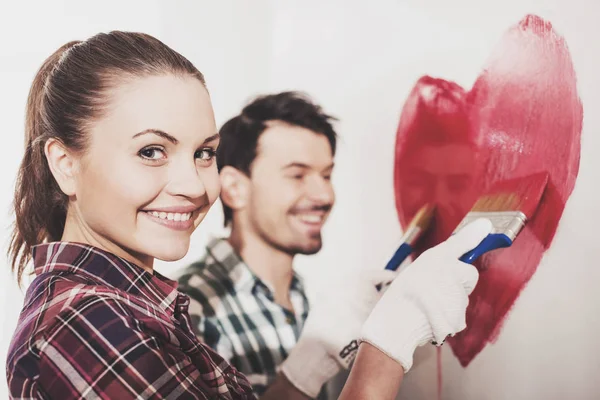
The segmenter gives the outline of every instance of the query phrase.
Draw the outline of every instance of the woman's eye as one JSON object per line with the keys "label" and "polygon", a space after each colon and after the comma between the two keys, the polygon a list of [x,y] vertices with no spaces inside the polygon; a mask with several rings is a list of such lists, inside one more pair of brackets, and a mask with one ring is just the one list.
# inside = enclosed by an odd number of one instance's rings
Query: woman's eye
{"label": "woman's eye", "polygon": [[216,151],[212,149],[202,149],[195,152],[195,158],[197,158],[201,160],[202,161],[208,161],[212,160],[215,156],[216,155]]}
{"label": "woman's eye", "polygon": [[164,150],[160,148],[154,147],[149,147],[141,150],[140,150],[139,154],[142,158],[150,160],[157,161],[162,159],[165,158]]}

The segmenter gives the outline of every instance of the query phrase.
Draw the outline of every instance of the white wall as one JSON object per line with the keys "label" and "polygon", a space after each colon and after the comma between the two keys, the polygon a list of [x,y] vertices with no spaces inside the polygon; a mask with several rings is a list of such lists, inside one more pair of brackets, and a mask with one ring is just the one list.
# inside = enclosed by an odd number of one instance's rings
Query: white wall
{"label": "white wall", "polygon": [[[572,54],[585,115],[579,178],[552,246],[512,311],[496,344],[485,348],[466,370],[461,367],[447,346],[443,351],[443,399],[472,400],[591,399],[600,397],[600,343],[600,295],[596,288],[600,279],[596,240],[600,197],[597,184],[600,167],[598,158],[600,119],[596,109],[600,104],[600,52],[599,3],[594,1],[505,0],[496,2],[477,0],[439,0],[415,1],[381,0],[369,3],[338,0],[324,2],[288,1],[278,4],[275,16],[274,46],[271,89],[303,87],[343,120],[339,126],[343,138],[334,179],[338,193],[339,203],[326,230],[324,250],[316,257],[301,260],[301,268],[313,282],[330,269],[363,267],[393,251],[400,232],[394,205],[392,170],[395,131],[403,102],[418,77],[427,74],[453,80],[468,89],[472,85],[484,61],[504,31],[531,12],[551,21],[556,30],[565,36]],[[399,399],[437,399],[436,360],[434,349],[430,346],[418,352],[418,362],[407,377]]]}
{"label": "white wall", "polygon": [[[596,183],[600,166],[593,155],[600,146],[600,116],[594,111],[600,104],[600,78],[597,73],[600,62],[600,32],[596,22],[600,7],[594,0],[505,0],[501,2],[457,0],[379,0],[368,3],[348,0],[178,1],[105,1],[101,3],[84,3],[73,0],[54,0],[51,6],[42,1],[1,5],[0,42],[0,114],[5,135],[0,178],[0,209],[8,212],[16,169],[22,153],[24,105],[28,87],[42,60],[65,41],[112,29],[137,30],[152,33],[188,57],[205,73],[219,125],[236,112],[251,95],[284,89],[304,89],[342,120],[338,125],[341,138],[334,181],[339,201],[325,230],[325,248],[317,256],[299,259],[298,265],[313,287],[325,281],[324,277],[341,268],[380,268],[401,234],[394,207],[392,176],[394,134],[402,103],[418,77],[427,74],[444,77],[469,88],[494,44],[505,30],[531,11],[549,20],[568,41],[576,69],[585,113],[579,181],[568,203],[554,243],[510,315],[497,343],[484,349],[465,371],[446,348],[443,353],[444,399],[592,399],[600,392],[599,372],[600,297],[594,289],[600,279],[595,243],[600,197]],[[423,349],[398,398],[416,400],[437,398],[435,355],[431,349]],[[5,262],[0,274],[0,360],[4,360],[22,299]],[[160,262],[157,268],[166,274],[200,256],[207,235],[220,232],[220,207],[215,207],[194,237],[194,245],[186,258],[174,265]],[[12,220],[2,211],[0,223],[7,227]],[[5,381],[0,379],[0,397],[6,397]],[[8,237],[8,229],[0,233],[3,245]]]}
{"label": "white wall", "polygon": [[[161,14],[161,39],[192,61],[204,73],[214,107],[217,126],[221,125],[240,111],[242,106],[253,96],[264,91],[268,84],[271,62],[272,9],[270,0],[254,0],[250,2],[235,0],[220,1],[205,0],[199,1],[187,0],[174,2],[160,2]],[[210,211],[200,227],[193,235],[190,251],[182,260],[173,263],[157,262],[156,269],[167,276],[175,277],[178,269],[200,258],[204,253],[204,245],[211,236],[224,234],[222,209],[219,201]]]}

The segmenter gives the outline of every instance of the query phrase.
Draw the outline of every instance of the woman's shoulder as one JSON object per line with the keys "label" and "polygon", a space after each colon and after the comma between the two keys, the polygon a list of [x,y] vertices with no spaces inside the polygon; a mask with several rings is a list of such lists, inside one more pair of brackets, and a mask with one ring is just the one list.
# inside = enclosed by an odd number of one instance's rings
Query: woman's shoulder
{"label": "woman's shoulder", "polygon": [[42,273],[36,277],[28,289],[16,331],[15,336],[21,331],[27,339],[34,340],[42,335],[48,336],[65,326],[65,321],[73,321],[84,317],[98,324],[110,324],[112,320],[118,319],[130,321],[138,327],[141,322],[154,327],[162,327],[161,331],[165,329],[173,328],[173,322],[160,306],[154,303],[138,293],[131,293],[125,290],[107,284],[97,277],[83,274],[58,272],[51,271]]}
{"label": "woman's shoulder", "polygon": [[67,310],[71,309],[75,311],[84,305],[86,301],[93,297],[99,298],[108,297],[118,300],[128,300],[128,294],[118,289],[104,285],[97,280],[80,274],[45,272],[36,277],[27,291],[24,302],[23,313],[39,315],[43,314],[43,317],[52,319],[58,314]]}
{"label": "woman's shoulder", "polygon": [[24,303],[10,346],[7,359],[7,369],[9,370],[22,360],[34,360],[39,358],[39,352],[40,344],[45,338],[49,337],[68,326],[69,320],[85,306],[85,301],[97,295],[98,285],[74,274],[69,274],[46,272],[37,276],[31,283],[26,292]]}
{"label": "woman's shoulder", "polygon": [[104,285],[93,279],[76,274],[46,272],[37,276],[32,282],[27,291],[23,307],[13,339],[13,345],[27,345],[31,347],[43,336],[48,337],[68,325],[68,321],[72,321],[91,312],[96,316],[107,320],[124,317],[135,318],[132,308],[137,301],[124,291]]}

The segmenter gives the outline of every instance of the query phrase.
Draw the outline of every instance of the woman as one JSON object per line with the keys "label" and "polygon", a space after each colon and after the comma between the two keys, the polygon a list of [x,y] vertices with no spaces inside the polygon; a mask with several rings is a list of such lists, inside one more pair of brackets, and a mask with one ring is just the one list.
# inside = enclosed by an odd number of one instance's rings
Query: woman
{"label": "woman", "polygon": [[[45,399],[96,398],[117,399],[140,398],[253,398],[247,379],[194,337],[187,312],[188,298],[176,291],[176,283],[153,271],[153,259],[178,260],[188,252],[190,236],[220,194],[215,154],[219,139],[203,76],[189,61],[153,37],[140,33],[112,32],[64,45],[46,60],[34,80],[27,103],[25,154],[20,168],[14,201],[16,222],[10,249],[13,265],[20,279],[28,262],[32,260],[36,276],[28,290],[6,363],[10,398],[41,398]],[[281,377],[263,398],[308,398],[342,367],[347,367],[358,353],[342,398],[393,398],[405,372],[410,369],[414,348],[427,342],[438,341],[463,329],[467,297],[477,282],[477,271],[456,259],[477,244],[490,230],[489,221],[481,221],[463,230],[444,243],[424,254],[390,285],[381,299],[375,285],[391,278],[377,270],[368,277],[349,276],[333,285],[333,290],[314,307],[297,347],[284,363]]]}

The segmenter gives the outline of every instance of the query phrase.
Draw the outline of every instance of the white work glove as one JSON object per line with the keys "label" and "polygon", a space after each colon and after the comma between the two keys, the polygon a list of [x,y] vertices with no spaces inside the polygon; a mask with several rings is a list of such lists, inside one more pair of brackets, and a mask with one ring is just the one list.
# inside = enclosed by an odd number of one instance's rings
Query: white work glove
{"label": "white work glove", "polygon": [[363,271],[343,271],[327,286],[327,290],[318,295],[306,321],[299,340],[281,367],[281,371],[294,386],[307,395],[315,399],[323,384],[327,382],[343,368],[347,369],[355,357],[358,347],[358,337],[364,322],[383,293],[377,290],[376,286],[381,284],[385,287],[398,273],[393,271],[380,269]]}
{"label": "white work glove", "polygon": [[492,225],[488,219],[479,219],[466,226],[443,243],[426,251],[411,264],[403,270],[388,288],[369,316],[362,329],[361,340],[369,343],[400,363],[407,373],[413,362],[413,353],[417,347],[432,342],[441,345],[448,336],[452,336],[466,328],[466,310],[468,303],[468,296],[476,286],[478,279],[478,271],[474,266],[457,260],[465,253],[476,247],[491,231]]}

